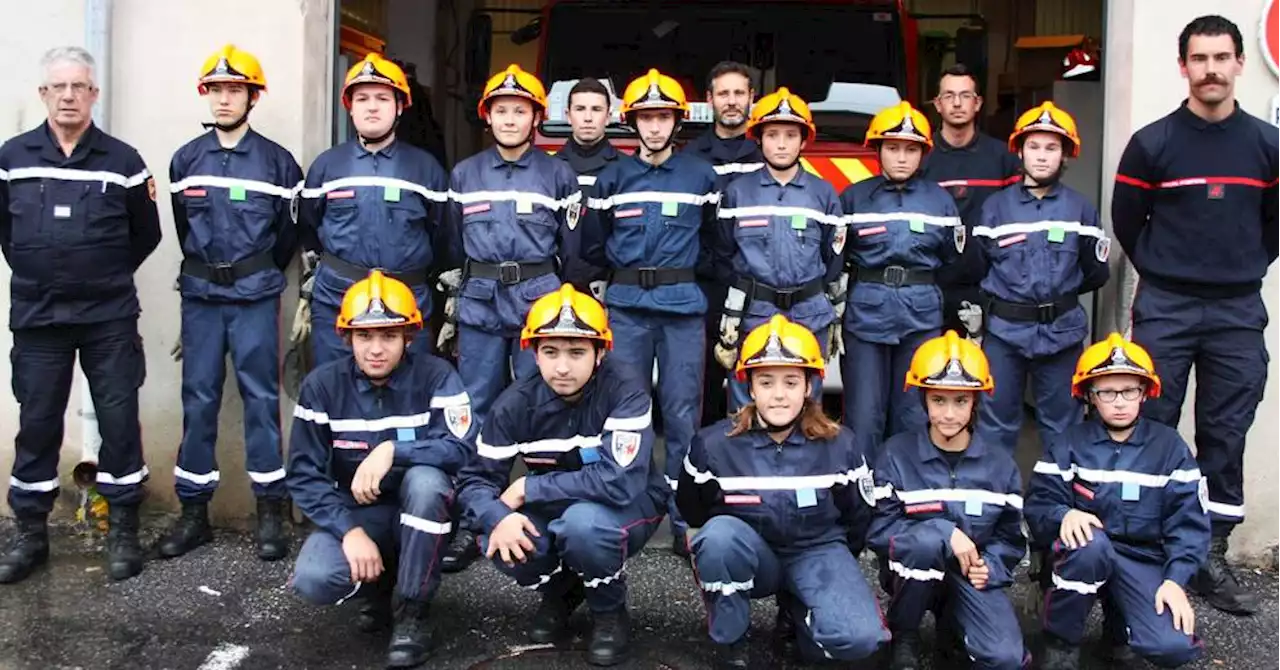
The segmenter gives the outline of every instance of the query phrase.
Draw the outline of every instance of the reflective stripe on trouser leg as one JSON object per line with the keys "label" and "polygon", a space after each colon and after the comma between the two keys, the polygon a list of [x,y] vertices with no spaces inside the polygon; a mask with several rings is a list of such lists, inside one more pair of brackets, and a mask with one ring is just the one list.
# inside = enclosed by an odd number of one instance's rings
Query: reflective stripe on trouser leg
{"label": "reflective stripe on trouser leg", "polygon": [[795,595],[806,611],[805,616],[796,618],[799,648],[803,656],[812,661],[827,659],[851,661],[867,658],[888,642],[890,636],[876,598],[866,580],[858,563],[844,542],[831,542],[783,559],[784,588]]}
{"label": "reflective stripe on trouser leg", "polygon": [[[705,335],[702,316],[672,317],[655,318],[656,350],[659,374],[658,381],[660,389],[657,400],[661,408],[665,433],[665,450],[664,475],[667,481],[674,489],[692,440],[700,425],[704,346],[702,339]],[[686,531],[687,525],[680,516],[676,504],[676,498],[673,494],[668,500],[668,510],[673,531],[679,535]]]}
{"label": "reflective stripe on trouser leg", "polygon": [[618,509],[591,502],[582,501],[571,504],[560,517],[551,521],[548,527],[554,539],[557,552],[567,567],[583,578],[587,605],[594,612],[609,612],[618,610],[626,605],[625,564],[627,558],[641,550],[662,519],[662,513],[654,509],[652,501],[643,496],[629,508]]}
{"label": "reflective stripe on trouser leg", "polygon": [[235,373],[243,402],[246,455],[246,466],[255,496],[281,499],[287,497],[282,453],[280,403],[279,399],[281,370],[280,341],[280,298],[276,296],[251,303],[228,305],[229,327],[228,336]]}
{"label": "reflective stripe on trouser leg", "polygon": [[1205,310],[1215,329],[1201,338],[1201,348],[1196,361],[1195,437],[1198,463],[1208,485],[1209,508],[1215,536],[1225,535],[1244,520],[1243,468],[1247,434],[1253,423],[1266,387],[1270,360],[1263,332],[1267,319],[1261,297],[1254,295],[1206,304]]}
{"label": "reflective stripe on trouser leg", "polygon": [[892,631],[918,631],[924,613],[928,610],[938,596],[943,584],[945,565],[945,548],[939,544],[913,546],[906,548],[891,540],[887,557],[881,559],[880,577],[882,585],[891,596],[886,618]]}
{"label": "reflective stripe on trouser leg", "polygon": [[440,583],[440,560],[452,528],[448,511],[453,497],[453,486],[449,476],[435,467],[418,465],[407,470],[400,485],[400,558],[396,590],[402,597],[413,600],[427,601],[433,596]]}
{"label": "reflective stripe on trouser leg", "polygon": [[[316,530],[307,538],[299,552],[290,583],[294,591],[305,600],[315,605],[334,605],[375,590],[376,583],[353,584],[349,564],[342,549],[342,540],[325,530]],[[376,543],[386,569],[394,569],[395,557],[395,537],[400,511],[396,505],[380,505],[356,506],[348,508],[354,522]]]}
{"label": "reflective stripe on trouser leg", "polygon": [[1010,455],[1014,453],[1023,419],[1024,392],[1028,369],[1032,363],[1011,346],[992,333],[986,333],[982,347],[989,363],[989,368],[995,387],[991,397],[982,397],[978,403],[979,417],[976,430],[991,444],[998,446]]}
{"label": "reflective stripe on trouser leg", "polygon": [[175,468],[175,488],[179,499],[189,502],[209,502],[221,480],[216,461],[218,418],[222,400],[229,329],[226,317],[232,305],[184,297],[181,302],[181,312],[183,433]]}
{"label": "reflective stripe on trouser leg", "polygon": [[79,351],[80,360],[89,384],[102,441],[97,474],[97,489],[109,503],[119,506],[140,504],[144,495],[143,485],[149,474],[143,460],[138,393],[145,379],[146,370],[141,339],[138,334],[136,316],[131,318],[95,324],[84,333]]}
{"label": "reflective stripe on trouser leg", "polygon": [[945,582],[957,624],[963,635],[963,642],[976,670],[1018,670],[1027,666],[1030,658],[1024,646],[1022,633],[1016,613],[1005,589],[978,590],[957,571],[948,571]]}
{"label": "reflective stripe on trouser leg", "polygon": [[1166,607],[1163,614],[1156,614],[1153,605],[1156,591],[1164,580],[1164,567],[1162,563],[1147,562],[1128,557],[1116,552],[1115,567],[1107,588],[1128,630],[1128,644],[1134,652],[1161,667],[1177,667],[1200,658],[1203,654],[1203,643],[1198,637],[1188,636],[1174,627],[1171,610]]}
{"label": "reflective stripe on trouser leg", "polygon": [[[495,552],[492,558],[493,564],[499,571],[514,579],[521,588],[540,591],[547,590],[548,586],[562,579],[564,572],[548,526],[548,520],[536,511],[525,508],[520,511],[532,522],[540,535],[529,538],[534,546],[533,552],[525,562],[514,561],[509,565],[504,561],[500,552]],[[488,554],[489,535],[481,535],[478,539],[482,554]]]}
{"label": "reflective stripe on trouser leg", "polygon": [[13,330],[11,385],[14,396],[19,404],[19,423],[16,437],[14,462],[9,481],[8,502],[15,514],[46,515],[52,510],[59,489],[58,464],[64,428],[64,417],[73,380],[76,359],[74,334],[66,329],[36,328]]}
{"label": "reflective stripe on trouser leg", "polygon": [[750,525],[737,517],[722,515],[711,518],[691,540],[694,573],[706,607],[710,639],[718,644],[732,644],[746,635],[750,622],[750,599],[774,594],[779,587],[781,572],[778,560],[771,548]]}
{"label": "reflective stripe on trouser leg", "polygon": [[1051,558],[1051,574],[1052,586],[1046,591],[1042,616],[1044,630],[1073,645],[1078,645],[1083,637],[1088,616],[1102,588],[1112,574],[1116,554],[1106,533],[1100,529],[1093,529],[1093,541],[1076,549],[1067,548],[1060,539],[1053,542]]}

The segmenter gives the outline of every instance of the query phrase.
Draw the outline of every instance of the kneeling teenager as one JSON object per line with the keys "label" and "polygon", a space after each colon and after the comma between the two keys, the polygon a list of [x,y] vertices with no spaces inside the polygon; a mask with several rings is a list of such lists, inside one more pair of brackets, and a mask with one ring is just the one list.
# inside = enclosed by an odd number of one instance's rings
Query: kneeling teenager
{"label": "kneeling teenager", "polygon": [[700,430],[683,465],[677,496],[679,508],[692,525],[701,527],[691,541],[695,573],[706,602],[711,639],[720,646],[722,666],[743,669],[750,663],[745,637],[750,623],[750,599],[777,594],[780,608],[790,609],[800,653],[810,660],[835,659],[849,661],[869,657],[890,639],[877,602],[854,556],[861,551],[874,500],[871,472],[850,431],[827,418],[810,393],[824,373],[824,354],[812,332],[778,314],[746,336],[736,368],[737,381],[746,383],[752,401],[736,415]]}
{"label": "kneeling teenager", "polygon": [[[524,587],[542,592],[542,602],[527,630],[535,643],[561,642],[568,636],[571,613],[585,600],[594,618],[586,658],[593,665],[614,665],[626,659],[630,623],[626,607],[625,560],[641,550],[663,518],[670,492],[659,470],[651,466],[654,436],[647,382],[605,356],[614,341],[603,305],[568,284],[540,298],[531,307],[521,337],[521,348],[532,348],[540,374],[520,378],[496,398],[477,443],[478,457],[462,472],[459,500],[480,525],[482,549],[498,568]],[[520,456],[529,473],[507,485],[515,457]]]}
{"label": "kneeling teenager", "polygon": [[450,531],[449,503],[453,495],[452,479],[473,454],[474,431],[469,400],[459,376],[447,362],[421,351],[410,353],[405,347],[422,326],[422,317],[409,286],[375,271],[346,291],[336,325],[339,333],[353,351],[353,357],[329,362],[312,371],[303,382],[294,416],[286,482],[295,503],[318,528],[306,541],[299,554],[292,581],[295,591],[314,604],[339,604],[355,596],[367,599],[360,626],[368,630],[379,628],[390,619],[392,590],[400,597],[386,665],[393,668],[415,667],[428,660],[431,644],[427,607],[439,584],[439,558]]}
{"label": "kneeling teenager", "polygon": [[929,422],[926,428],[894,436],[882,447],[874,472],[878,504],[867,541],[881,559],[881,581],[891,598],[887,620],[893,635],[893,669],[906,670],[920,667],[919,628],[924,611],[933,609],[940,629],[957,632],[975,669],[1008,670],[1025,667],[1029,661],[1013,605],[1004,589],[1013,583],[1013,571],[1025,554],[1026,542],[1022,530],[1021,476],[1010,454],[983,441],[973,430],[979,392],[994,389],[986,358],[978,346],[952,332],[925,342],[914,352],[905,385],[919,387]]}

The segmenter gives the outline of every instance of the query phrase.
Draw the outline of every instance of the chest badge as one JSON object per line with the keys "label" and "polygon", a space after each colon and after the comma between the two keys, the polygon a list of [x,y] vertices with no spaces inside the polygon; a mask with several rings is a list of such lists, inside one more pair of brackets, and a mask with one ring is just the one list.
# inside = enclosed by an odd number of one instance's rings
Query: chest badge
{"label": "chest badge", "polygon": [[1111,248],[1111,239],[1105,236],[1098,239],[1095,246],[1095,257],[1100,263],[1104,263],[1108,262]]}
{"label": "chest badge", "polygon": [[1211,200],[1220,200],[1225,198],[1225,185],[1219,183],[1207,184],[1207,197]]}
{"label": "chest badge", "polygon": [[640,449],[642,437],[640,433],[624,431],[614,431],[612,436],[611,451],[615,462],[625,468],[635,461]]}

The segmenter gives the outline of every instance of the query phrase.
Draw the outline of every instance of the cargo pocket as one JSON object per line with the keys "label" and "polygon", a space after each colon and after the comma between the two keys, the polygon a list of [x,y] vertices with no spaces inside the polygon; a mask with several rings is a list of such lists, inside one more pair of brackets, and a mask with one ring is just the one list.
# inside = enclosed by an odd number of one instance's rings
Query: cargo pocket
{"label": "cargo pocket", "polygon": [[141,388],[145,382],[147,371],[143,339],[141,335],[136,335],[133,340],[130,347],[134,357],[136,380],[134,388],[136,390]]}

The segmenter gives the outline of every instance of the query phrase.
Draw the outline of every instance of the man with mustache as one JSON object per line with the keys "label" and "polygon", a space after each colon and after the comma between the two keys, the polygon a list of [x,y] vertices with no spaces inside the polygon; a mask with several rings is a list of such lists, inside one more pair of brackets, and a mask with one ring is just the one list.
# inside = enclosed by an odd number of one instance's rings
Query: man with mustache
{"label": "man with mustache", "polygon": [[[407,78],[398,65],[374,52],[348,71],[340,98],[350,114],[356,137],[319,155],[308,171],[299,212],[299,232],[304,248],[319,255],[318,269],[308,260],[293,336],[295,343],[310,334],[316,367],[347,355],[334,326],[344,291],[376,268],[411,287],[426,318],[431,314],[428,273],[437,260],[448,178],[437,160],[425,151],[399,140],[396,133],[402,113],[413,104]],[[416,346],[431,346],[429,340]]]}
{"label": "man with mustache", "polygon": [[[746,65],[729,60],[714,65],[707,78],[706,103],[712,107],[714,122],[713,127],[686,145],[684,150],[712,162],[718,176],[716,191],[721,192],[735,176],[764,168],[764,161],[759,144],[746,136],[747,123],[755,92],[750,71]],[[713,348],[719,337],[719,324],[727,287],[711,270],[709,258],[704,256],[700,272],[700,284],[707,298],[709,306],[706,319],[705,356],[702,425],[710,425],[726,415],[728,402],[725,370],[716,362]]]}
{"label": "man with mustache", "polygon": [[1243,464],[1246,437],[1263,394],[1269,361],[1263,333],[1269,318],[1260,292],[1263,278],[1280,253],[1280,227],[1277,220],[1278,142],[1276,128],[1240,109],[1233,88],[1245,62],[1239,27],[1219,15],[1206,15],[1189,22],[1178,38],[1178,62],[1190,95],[1176,111],[1135,132],[1124,152],[1117,172],[1111,211],[1115,236],[1142,277],[1132,304],[1132,337],[1150,352],[1164,386],[1162,396],[1151,399],[1148,414],[1156,421],[1177,427],[1193,362],[1197,373],[1195,442],[1198,464],[1208,483],[1208,502],[1213,534],[1209,558],[1189,584],[1219,610],[1245,615],[1256,611],[1257,598],[1239,585],[1225,560],[1230,532],[1244,519]]}

